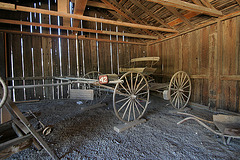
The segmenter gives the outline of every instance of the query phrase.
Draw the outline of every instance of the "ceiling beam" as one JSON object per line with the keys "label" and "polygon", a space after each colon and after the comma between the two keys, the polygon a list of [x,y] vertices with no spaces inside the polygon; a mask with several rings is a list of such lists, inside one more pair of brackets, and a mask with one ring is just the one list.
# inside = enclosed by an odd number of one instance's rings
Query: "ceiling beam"
{"label": "ceiling beam", "polygon": [[158,37],[156,36],[143,35],[139,34],[126,33],[118,32],[108,31],[104,31],[88,29],[73,27],[60,26],[40,23],[31,22],[23,21],[10,20],[4,19],[0,19],[0,23],[11,24],[18,25],[31,26],[35,26],[40,27],[40,26],[45,28],[60,29],[65,30],[80,31],[92,33],[96,33],[110,35],[114,35],[130,37],[138,38],[149,39],[158,39]]}
{"label": "ceiling beam", "polygon": [[240,0],[236,0],[236,1],[239,5],[240,7]]}
{"label": "ceiling beam", "polygon": [[[120,4],[115,0],[110,0],[114,5],[121,9],[121,10],[129,15],[141,24],[147,25],[147,23],[143,21],[132,13],[132,12],[126,9]],[[153,32],[158,35],[162,38],[163,38],[163,34],[162,36],[161,34],[157,32]],[[146,33],[152,35],[152,33],[146,30],[145,31]],[[105,1],[107,0],[103,0]]]}
{"label": "ceiling beam", "polygon": [[[74,13],[73,14],[79,15],[83,15],[87,4],[87,0],[75,0],[74,7]],[[80,20],[76,19],[74,19],[73,22],[73,27],[78,27],[80,22]]]}
{"label": "ceiling beam", "polygon": [[194,25],[185,17],[179,12],[174,8],[173,7],[165,6],[167,9],[177,17],[183,21],[185,23],[191,28],[194,28]]}
{"label": "ceiling beam", "polygon": [[[58,12],[67,13],[69,13],[69,0],[58,0],[57,6],[58,10]],[[63,18],[63,26],[70,26],[70,19],[68,18]]]}
{"label": "ceiling beam", "polygon": [[208,8],[203,6],[201,6],[191,3],[179,0],[148,0],[146,1],[150,1],[152,2],[161,4],[167,6],[179,8],[184,10],[188,10],[194,12],[198,12],[200,13],[209,15],[219,17],[217,16],[222,16],[223,14],[222,12],[215,9]]}
{"label": "ceiling beam", "polygon": [[110,20],[105,19],[97,18],[86,16],[77,15],[65,13],[61,13],[54,11],[50,11],[48,10],[35,8],[22,6],[16,5],[13,10],[11,4],[10,7],[3,7],[1,6],[5,4],[4,2],[0,2],[0,8],[2,9],[16,11],[30,12],[35,13],[40,13],[55,16],[59,16],[68,18],[72,18],[76,19],[89,21],[96,22],[101,22],[103,23],[115,25],[128,27],[135,28],[146,29],[159,31],[166,32],[170,32],[177,33],[178,31],[173,29],[163,28],[151,26],[143,25],[139,24],[135,24],[124,22],[122,22]]}
{"label": "ceiling beam", "polygon": [[104,3],[92,1],[88,1],[87,4],[87,6],[95,7],[100,8],[112,10],[114,9],[110,8],[112,7]]}
{"label": "ceiling beam", "polygon": [[[180,18],[178,18],[168,23],[170,26],[175,26],[183,22]],[[185,18],[189,19],[198,15],[199,15],[199,13],[193,12],[188,12],[187,14],[183,15]]]}
{"label": "ceiling beam", "polygon": [[168,28],[171,28],[168,24],[164,22],[165,21],[161,19],[154,15],[149,9],[142,5],[139,1],[135,0],[130,0],[132,3],[140,8],[151,17],[164,26]]}
{"label": "ceiling beam", "polygon": [[[135,24],[139,24],[138,23],[126,14],[114,6],[109,2],[106,0],[101,0],[102,2],[109,6],[113,9],[118,13],[125,17],[127,19],[131,22]],[[152,35],[148,30],[144,30],[145,32],[151,35]]]}
{"label": "ceiling beam", "polygon": [[202,4],[203,4],[207,7],[210,8],[215,9],[208,0],[201,0]]}
{"label": "ceiling beam", "polygon": [[200,0],[191,0],[196,4],[202,6],[202,2],[201,4]]}
{"label": "ceiling beam", "polygon": [[[76,36],[74,35],[69,36],[65,35],[48,34],[42,33],[35,33],[22,31],[8,30],[4,30],[0,29],[0,32],[2,32],[16,34],[26,35],[35,36],[46,37],[57,38],[72,39],[76,39]],[[133,42],[121,41],[114,40],[104,39],[91,38],[79,35],[78,37],[77,35],[77,39],[87,40],[91,40],[103,42],[116,43],[132,44],[137,45],[146,45],[146,43]]]}

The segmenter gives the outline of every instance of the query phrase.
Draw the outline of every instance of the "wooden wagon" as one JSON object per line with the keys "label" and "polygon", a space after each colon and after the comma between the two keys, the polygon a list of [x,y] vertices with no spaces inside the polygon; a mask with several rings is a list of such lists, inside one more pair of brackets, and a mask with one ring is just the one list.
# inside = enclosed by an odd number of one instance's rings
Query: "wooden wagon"
{"label": "wooden wagon", "polygon": [[[70,98],[75,99],[80,99],[88,101],[95,101],[100,102],[106,97],[107,93],[112,92],[113,94],[113,107],[116,115],[121,121],[126,122],[130,122],[141,118],[144,114],[150,101],[149,100],[150,91],[160,92],[163,93],[163,98],[170,101],[173,106],[178,109],[184,108],[187,104],[190,98],[191,90],[191,84],[189,76],[185,72],[181,71],[174,74],[169,83],[153,83],[153,79],[149,77],[155,72],[157,68],[153,68],[153,65],[157,63],[160,60],[159,57],[144,57],[140,58],[135,58],[131,60],[133,67],[127,68],[120,68],[121,76],[114,74],[103,74],[99,72],[95,71],[87,73],[84,77],[80,78],[72,77],[58,78],[56,79],[71,81],[71,84],[77,83],[81,85],[74,89],[72,87],[70,90]],[[136,63],[143,63],[146,65],[143,67],[136,67]]]}

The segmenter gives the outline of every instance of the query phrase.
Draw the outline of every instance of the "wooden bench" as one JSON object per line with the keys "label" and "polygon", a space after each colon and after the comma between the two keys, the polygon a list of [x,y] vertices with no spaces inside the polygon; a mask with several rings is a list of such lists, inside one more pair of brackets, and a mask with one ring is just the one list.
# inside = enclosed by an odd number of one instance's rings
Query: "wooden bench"
{"label": "wooden bench", "polygon": [[[139,72],[145,75],[149,75],[154,73],[155,72],[157,68],[152,68],[153,65],[157,63],[160,59],[160,57],[141,57],[139,58],[130,59],[132,60],[129,62],[134,63],[132,68],[120,68],[120,72],[123,73],[130,71],[137,72]],[[134,67],[136,62],[151,62],[150,67],[144,66],[146,67]]]}

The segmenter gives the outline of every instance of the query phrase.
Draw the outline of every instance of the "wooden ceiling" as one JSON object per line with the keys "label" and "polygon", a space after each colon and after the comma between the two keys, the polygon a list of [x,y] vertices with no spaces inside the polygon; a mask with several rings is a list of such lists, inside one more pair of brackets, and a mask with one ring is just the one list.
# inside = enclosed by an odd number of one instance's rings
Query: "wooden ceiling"
{"label": "wooden ceiling", "polygon": [[[70,30],[74,31],[73,33],[80,31],[92,33],[97,33],[111,35],[121,35],[144,39],[146,43],[151,39],[159,40],[193,29],[198,28],[199,26],[216,20],[232,13],[240,12],[240,0],[61,0],[50,1],[57,5],[57,9],[49,11],[49,10],[42,8],[33,8],[32,4],[40,1],[45,4],[47,0],[24,1],[26,0],[14,0],[6,1],[1,2],[0,9],[6,10],[35,13],[39,13],[49,15],[63,17],[63,26],[51,24],[33,23],[26,21],[0,19],[0,23],[4,23],[31,26],[38,26],[54,28],[59,28],[65,30]],[[124,27],[126,32],[96,30],[92,28],[81,28],[80,24],[80,20],[120,26]],[[73,13],[69,13],[69,1],[74,2]],[[70,28],[70,18],[74,18],[73,26]],[[98,13],[97,16],[89,13],[90,10]]]}
{"label": "wooden ceiling", "polygon": [[[71,2],[78,2],[83,3],[87,2],[87,7],[102,8],[99,10],[106,10],[111,16],[115,20],[128,22],[137,24],[148,25],[164,28],[174,29],[180,32],[196,27],[201,24],[211,21],[215,20],[220,17],[240,10],[240,0],[98,0],[74,0]],[[166,37],[172,34],[172,33],[145,30],[144,32],[148,34],[162,38]]]}

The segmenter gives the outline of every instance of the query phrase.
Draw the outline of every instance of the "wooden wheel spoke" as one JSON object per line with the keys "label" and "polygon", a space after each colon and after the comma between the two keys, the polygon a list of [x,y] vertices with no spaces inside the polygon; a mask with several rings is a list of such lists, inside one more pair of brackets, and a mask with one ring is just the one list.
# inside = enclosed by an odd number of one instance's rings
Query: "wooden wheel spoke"
{"label": "wooden wheel spoke", "polygon": [[135,94],[136,94],[144,88],[147,84],[146,82]]}
{"label": "wooden wheel spoke", "polygon": [[131,92],[132,92],[130,87],[126,76],[125,75],[125,79],[130,93]]}
{"label": "wooden wheel spoke", "polygon": [[183,96],[182,95],[181,93],[180,96],[181,98],[183,103],[185,103],[186,102]]}
{"label": "wooden wheel spoke", "polygon": [[126,101],[121,107],[118,111],[119,113],[123,108],[130,100],[130,99]]}
{"label": "wooden wheel spoke", "polygon": [[145,109],[140,102],[136,99],[135,99],[138,104],[143,108],[143,111]]}
{"label": "wooden wheel spoke", "polygon": [[148,99],[144,99],[137,97],[137,99],[141,100],[146,102],[147,100]]}
{"label": "wooden wheel spoke", "polygon": [[132,103],[133,112],[133,116],[134,120],[136,119],[135,110],[135,105],[136,104]]}
{"label": "wooden wheel spoke", "polygon": [[139,89],[138,88],[142,82],[144,78],[142,76],[142,78],[138,84],[135,90],[135,91]]}
{"label": "wooden wheel spoke", "polygon": [[179,93],[175,92],[177,93],[172,100],[172,102],[174,102],[178,94]]}
{"label": "wooden wheel spoke", "polygon": [[[186,73],[182,81],[183,82],[184,82],[187,76]],[[185,86],[183,85],[179,86],[181,87]],[[182,82],[182,84],[183,84],[183,83]]]}
{"label": "wooden wheel spoke", "polygon": [[119,83],[128,94],[130,95],[129,91],[121,84],[123,83]]}
{"label": "wooden wheel spoke", "polygon": [[139,114],[140,116],[141,114],[139,110],[136,102],[134,102],[134,103]]}
{"label": "wooden wheel spoke", "polygon": [[171,97],[178,92],[176,91],[170,95]]}
{"label": "wooden wheel spoke", "polygon": [[131,72],[131,90],[133,93],[133,74]]}
{"label": "wooden wheel spoke", "polygon": [[128,97],[123,99],[122,99],[115,102],[116,103],[118,103],[126,100],[130,98]]}
{"label": "wooden wheel spoke", "polygon": [[179,89],[173,88],[169,88],[172,90],[177,91]]}
{"label": "wooden wheel spoke", "polygon": [[190,87],[191,86],[190,85],[186,86],[180,89],[184,89],[183,90],[186,88]]}
{"label": "wooden wheel spoke", "polygon": [[147,92],[144,92],[136,94],[137,96],[149,93]]}
{"label": "wooden wheel spoke", "polygon": [[178,98],[179,93],[178,95],[177,93],[176,101],[175,102],[175,106],[177,106]]}
{"label": "wooden wheel spoke", "polygon": [[181,94],[188,99],[188,96],[183,93]]}
{"label": "wooden wheel spoke", "polygon": [[123,120],[128,109],[131,102],[130,100],[126,108],[122,117]]}
{"label": "wooden wheel spoke", "polygon": [[184,86],[188,83],[187,82],[189,82],[189,79],[187,79],[187,81],[186,80],[182,86]]}
{"label": "wooden wheel spoke", "polygon": [[134,93],[136,90],[136,83],[137,85],[138,75],[140,74],[137,74],[134,86]]}
{"label": "wooden wheel spoke", "polygon": [[128,122],[129,122],[131,115],[132,102],[133,101],[130,101],[130,105],[128,117]]}
{"label": "wooden wheel spoke", "polygon": [[178,84],[176,80],[176,77],[173,82],[173,84],[174,84],[176,88],[178,88]]}

